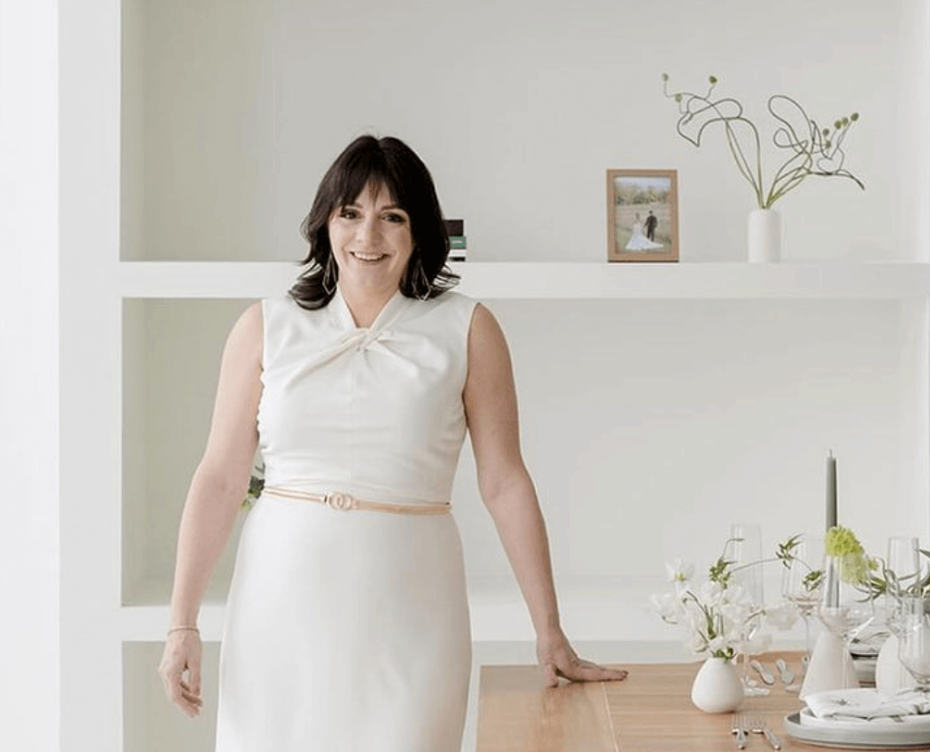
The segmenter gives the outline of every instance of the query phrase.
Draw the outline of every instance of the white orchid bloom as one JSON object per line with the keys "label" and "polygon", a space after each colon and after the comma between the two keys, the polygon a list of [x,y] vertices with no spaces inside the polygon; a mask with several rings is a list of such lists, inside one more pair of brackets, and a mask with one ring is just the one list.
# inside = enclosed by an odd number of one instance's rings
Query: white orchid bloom
{"label": "white orchid bloom", "polygon": [[669,623],[675,624],[679,623],[682,613],[682,606],[680,601],[676,595],[671,593],[662,593],[664,594],[650,596],[650,600],[655,611],[663,620]]}
{"label": "white orchid bloom", "polygon": [[784,631],[791,629],[800,616],[795,605],[787,601],[783,601],[777,604],[769,605],[765,607],[765,620],[767,625],[771,625],[775,630]]}
{"label": "white orchid bloom", "polygon": [[716,637],[708,642],[708,651],[711,653],[724,653],[732,646],[732,641],[724,635],[721,635]]}
{"label": "white orchid bloom", "polygon": [[724,602],[727,597],[726,592],[717,582],[705,581],[699,589],[698,598],[702,603],[716,607],[720,606]]}
{"label": "white orchid bloom", "polygon": [[675,583],[675,590],[680,594],[687,588],[694,574],[694,564],[688,562],[677,556],[665,565],[665,574],[667,581]]}
{"label": "white orchid bloom", "polygon": [[750,638],[742,639],[735,643],[738,652],[748,655],[756,655],[765,652],[771,646],[772,640],[771,634],[766,632],[760,632]]}
{"label": "white orchid bloom", "polygon": [[694,653],[699,653],[705,651],[707,648],[707,642],[701,632],[690,631],[685,641],[685,647]]}
{"label": "white orchid bloom", "polygon": [[720,605],[719,609],[723,618],[728,625],[733,625],[738,626],[746,623],[754,613],[754,609],[750,604],[742,602],[725,602]]}

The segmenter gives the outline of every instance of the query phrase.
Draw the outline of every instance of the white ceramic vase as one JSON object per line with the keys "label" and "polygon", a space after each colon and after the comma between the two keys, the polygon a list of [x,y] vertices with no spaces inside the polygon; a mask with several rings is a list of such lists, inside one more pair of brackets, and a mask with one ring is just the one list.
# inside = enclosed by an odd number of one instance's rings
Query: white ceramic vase
{"label": "white ceramic vase", "polygon": [[752,263],[770,263],[777,262],[781,259],[782,236],[782,216],[774,209],[757,209],[750,212],[748,220],[748,260]]}
{"label": "white ceramic vase", "polygon": [[820,634],[811,657],[799,695],[801,700],[812,694],[822,691],[852,688],[856,688],[860,686],[856,670],[850,654],[841,638],[828,630],[823,630]]}
{"label": "white ceramic vase", "polygon": [[691,700],[696,707],[707,713],[722,713],[734,711],[742,702],[744,695],[742,686],[734,662],[710,656],[704,663],[695,677],[691,692]]}

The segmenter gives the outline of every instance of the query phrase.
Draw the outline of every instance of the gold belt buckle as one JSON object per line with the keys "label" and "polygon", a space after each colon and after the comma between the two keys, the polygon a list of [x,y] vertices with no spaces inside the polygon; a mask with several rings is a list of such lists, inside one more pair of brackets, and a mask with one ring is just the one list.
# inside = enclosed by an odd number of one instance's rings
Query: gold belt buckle
{"label": "gold belt buckle", "polygon": [[338,492],[326,494],[325,499],[326,505],[335,510],[342,511],[346,511],[358,509],[358,503],[356,499],[349,494]]}

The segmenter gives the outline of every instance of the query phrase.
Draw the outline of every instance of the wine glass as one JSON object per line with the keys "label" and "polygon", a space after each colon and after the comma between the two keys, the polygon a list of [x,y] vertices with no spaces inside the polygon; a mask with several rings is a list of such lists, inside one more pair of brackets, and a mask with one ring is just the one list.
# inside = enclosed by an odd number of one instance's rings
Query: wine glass
{"label": "wine glass", "polygon": [[884,574],[885,579],[888,584],[885,597],[886,627],[896,638],[900,637],[900,621],[903,615],[902,600],[909,595],[914,595],[913,588],[919,581],[920,573],[919,543],[917,537],[901,536],[889,537],[887,557]]}
{"label": "wine glass", "polygon": [[[835,556],[824,556],[822,593],[817,608],[818,617],[827,629],[841,639],[846,653],[848,653],[852,641],[875,617],[873,594],[868,583],[867,559],[863,555]],[[848,661],[843,661],[843,678],[844,686],[848,686]]]}
{"label": "wine glass", "polygon": [[920,596],[902,596],[901,603],[899,650],[899,660],[914,678],[917,683],[917,690],[930,694],[930,616],[928,616],[928,600]]}
{"label": "wine glass", "polygon": [[770,690],[759,686],[749,678],[748,671],[749,657],[752,653],[752,641],[761,627],[764,602],[763,582],[761,568],[758,564],[762,559],[761,527],[757,524],[739,523],[731,524],[724,557],[732,563],[731,585],[740,587],[746,597],[746,603],[749,609],[749,616],[740,627],[739,638],[742,647],[740,651],[742,658],[741,678],[746,695],[768,695]]}
{"label": "wine glass", "polygon": [[793,558],[789,561],[783,571],[782,592],[784,598],[794,604],[804,623],[805,633],[805,650],[804,663],[809,662],[811,651],[811,634],[810,621],[819,603],[823,578],[822,564],[824,553],[824,536],[803,535],[797,541],[792,553]]}

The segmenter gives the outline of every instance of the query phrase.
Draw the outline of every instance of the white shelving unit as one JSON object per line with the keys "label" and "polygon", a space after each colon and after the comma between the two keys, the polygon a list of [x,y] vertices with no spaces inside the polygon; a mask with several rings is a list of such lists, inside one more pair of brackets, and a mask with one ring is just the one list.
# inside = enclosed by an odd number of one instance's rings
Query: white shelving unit
{"label": "white shelving unit", "polygon": [[[746,264],[674,264],[510,263],[459,263],[452,266],[462,279],[459,290],[480,299],[536,301],[557,300],[871,300],[900,301],[926,307],[930,298],[930,263],[827,263],[754,265]],[[230,263],[120,262],[117,274],[121,300],[251,299],[284,293],[299,270],[293,263]],[[168,606],[164,603],[156,605],[125,605],[120,609],[119,630],[123,642],[160,641],[169,616]],[[510,624],[523,616],[517,592],[505,593],[479,585],[471,590],[476,623]],[[204,639],[212,642],[221,638],[224,604],[208,600],[203,606],[201,622]],[[591,638],[605,639],[600,632]]]}
{"label": "white shelving unit", "polygon": [[[150,302],[249,300],[285,292],[298,267],[284,262],[120,261],[121,231],[141,247],[147,241],[140,218],[145,201],[142,169],[163,170],[163,185],[171,185],[170,165],[159,164],[158,154],[145,154],[140,132],[144,120],[151,117],[162,135],[169,132],[155,113],[143,109],[142,45],[122,47],[124,31],[140,34],[138,4],[117,0],[95,0],[90,4],[60,4],[61,260],[61,459],[60,703],[63,749],[67,752],[150,752],[203,749],[208,740],[203,726],[193,734],[161,697],[154,672],[168,617],[164,571],[157,569],[158,596],[126,599],[123,585],[128,548],[124,526],[138,510],[123,495],[125,415],[126,307],[146,308]],[[875,302],[902,309],[901,358],[914,389],[904,398],[914,421],[905,431],[918,488],[927,487],[930,465],[930,266],[927,248],[913,254],[921,263],[816,262],[757,265],[726,263],[634,264],[468,262],[455,267],[462,277],[461,291],[474,297],[545,309],[550,302],[581,301],[623,308],[632,301],[656,301],[656,309],[724,301],[733,307],[774,304],[802,307],[818,301],[852,303],[870,311]],[[525,616],[510,590],[490,582],[473,592],[474,623],[482,641],[514,639],[505,631]],[[214,670],[223,615],[222,602],[205,602],[200,621],[208,648],[208,669]],[[565,597],[577,605],[577,614],[609,633],[598,593],[579,588]],[[236,87],[203,76],[210,93],[223,97]],[[164,88],[186,72],[169,67],[159,72]],[[241,210],[218,202],[209,208],[222,219],[224,212]],[[236,60],[253,72],[259,67],[236,49]],[[225,71],[222,45],[197,51],[216,55]],[[259,18],[240,22],[249,30],[264,28]],[[144,499],[167,516],[162,498]],[[229,148],[248,149],[247,134]],[[173,50],[166,50],[160,63],[175,62]],[[270,107],[268,128],[278,124]],[[249,152],[252,167],[264,160]],[[250,184],[256,175],[246,174],[241,184]],[[187,200],[179,184],[176,198]],[[219,14],[231,24],[234,14]],[[175,542],[159,538],[162,548]],[[580,249],[566,249],[567,259]],[[139,580],[148,588],[145,570]]]}
{"label": "white shelving unit", "polygon": [[[480,299],[919,299],[930,294],[930,263],[840,263],[764,264],[713,263],[679,264],[477,262],[450,265],[462,277],[458,290]],[[286,263],[123,262],[119,266],[119,285],[123,298],[258,298],[281,293],[288,288],[300,267]]]}

